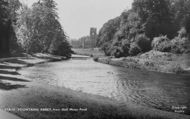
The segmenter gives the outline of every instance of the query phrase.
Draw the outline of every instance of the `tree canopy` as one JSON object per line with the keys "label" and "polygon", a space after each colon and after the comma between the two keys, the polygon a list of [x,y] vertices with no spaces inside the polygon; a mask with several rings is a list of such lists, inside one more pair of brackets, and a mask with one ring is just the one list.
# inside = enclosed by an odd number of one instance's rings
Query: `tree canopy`
{"label": "tree canopy", "polygon": [[9,48],[10,39],[12,26],[11,25],[11,20],[9,16],[10,14],[9,7],[9,3],[7,1],[3,0],[1,0],[0,3],[0,56],[4,56],[9,54],[10,53]]}
{"label": "tree canopy", "polygon": [[[20,49],[19,52],[24,51],[28,53],[33,53],[42,52],[49,53],[66,56],[66,57],[70,56],[71,52],[71,48],[64,31],[59,21],[59,19],[57,11],[57,5],[55,1],[53,0],[40,0],[32,5],[32,7],[28,7],[28,6],[20,3],[19,0],[1,0],[0,3],[0,55],[5,54],[10,54],[18,52],[18,49]],[[60,51],[57,50],[62,50]]]}
{"label": "tree canopy", "polygon": [[[22,9],[20,10],[20,14],[17,23],[17,35],[19,39],[19,41],[22,45],[25,51],[29,53],[43,52],[50,53],[54,53],[54,50],[58,49],[59,47],[62,43],[66,43],[69,45],[68,41],[67,43],[67,38],[59,21],[59,19],[58,15],[56,11],[57,10],[56,6],[57,6],[56,2],[53,0],[40,0],[32,5],[32,8],[28,8],[28,7],[23,5]],[[70,50],[70,47],[66,47],[64,48],[69,48]],[[70,53],[72,52],[67,52]]]}
{"label": "tree canopy", "polygon": [[[106,55],[112,55],[117,57],[128,56],[134,53],[130,53],[131,50],[136,54],[145,52],[151,50],[151,46],[150,45],[154,37],[166,36],[170,39],[172,39],[178,35],[183,34],[187,34],[188,37],[190,32],[190,0],[134,0],[131,9],[125,11],[118,17],[109,21],[103,25],[99,32],[98,43],[102,48],[105,51]],[[183,36],[185,35],[180,35]]]}

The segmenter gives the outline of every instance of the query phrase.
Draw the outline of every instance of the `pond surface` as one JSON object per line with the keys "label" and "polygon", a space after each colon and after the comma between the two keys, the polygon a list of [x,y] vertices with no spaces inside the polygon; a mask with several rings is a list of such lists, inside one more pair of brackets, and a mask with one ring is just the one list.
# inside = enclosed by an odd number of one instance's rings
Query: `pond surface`
{"label": "pond surface", "polygon": [[76,59],[78,58],[65,61],[57,62],[42,64],[32,67],[23,69],[18,72],[26,77],[39,82],[60,87],[64,87],[69,88],[73,90],[107,97],[112,98],[119,101],[126,102],[131,102],[135,104],[141,105],[168,111],[173,111],[177,108],[184,108],[185,114],[190,114],[190,76],[159,73],[145,71],[141,71],[137,70],[136,71],[118,67],[108,65],[95,62],[89,58]]}

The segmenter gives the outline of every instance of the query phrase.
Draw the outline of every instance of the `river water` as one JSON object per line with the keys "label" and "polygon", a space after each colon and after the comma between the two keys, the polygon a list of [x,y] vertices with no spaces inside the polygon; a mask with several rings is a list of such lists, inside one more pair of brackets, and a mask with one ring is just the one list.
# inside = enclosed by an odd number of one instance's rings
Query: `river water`
{"label": "river water", "polygon": [[144,71],[135,70],[131,70],[124,68],[112,66],[95,62],[89,58],[83,58],[81,59],[73,59],[66,61],[57,62],[42,64],[32,67],[23,69],[18,72],[23,75],[27,78],[43,83],[47,83],[54,86],[70,88],[70,89],[78,91],[92,94],[99,95],[115,99],[115,100],[124,102],[129,102],[140,105],[163,110],[168,111],[173,111],[177,108],[184,108],[176,111],[185,111],[184,113],[190,115],[190,76],[186,75],[179,75],[159,73]]}

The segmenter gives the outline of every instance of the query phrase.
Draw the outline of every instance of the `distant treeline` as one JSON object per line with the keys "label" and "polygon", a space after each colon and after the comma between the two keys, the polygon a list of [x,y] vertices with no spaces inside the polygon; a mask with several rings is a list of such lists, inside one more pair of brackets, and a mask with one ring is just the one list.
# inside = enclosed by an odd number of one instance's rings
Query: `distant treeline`
{"label": "distant treeline", "polygon": [[15,54],[23,52],[30,53],[35,53],[40,52],[66,56],[66,57],[70,57],[71,52],[71,48],[67,40],[67,38],[60,23],[58,19],[57,8],[56,9],[57,4],[52,0],[40,0],[32,5],[32,7],[29,7],[19,2],[19,0],[1,0],[0,3],[0,54],[1,56]]}
{"label": "distant treeline", "polygon": [[134,56],[151,50],[155,50],[163,52],[182,53],[189,53],[190,21],[190,0],[134,0],[131,9],[123,12],[120,16],[110,20],[106,23],[103,26],[99,32],[98,36],[98,40],[97,44],[103,49],[106,55],[111,56],[119,57],[128,56]]}

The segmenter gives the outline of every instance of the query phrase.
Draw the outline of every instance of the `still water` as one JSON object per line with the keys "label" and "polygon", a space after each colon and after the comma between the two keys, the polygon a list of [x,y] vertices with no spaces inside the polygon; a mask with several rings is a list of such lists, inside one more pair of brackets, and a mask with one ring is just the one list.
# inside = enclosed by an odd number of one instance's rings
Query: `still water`
{"label": "still water", "polygon": [[185,107],[185,114],[190,114],[190,76],[186,75],[179,75],[159,73],[145,71],[141,71],[137,70],[136,71],[118,67],[108,65],[95,62],[89,58],[85,58],[81,59],[73,59],[66,61],[57,62],[42,64],[32,67],[23,69],[18,72],[26,77],[36,81],[36,80],[42,83],[47,83],[54,86],[70,88],[70,89],[78,91],[107,97],[112,98],[119,101],[126,102],[131,102],[135,104],[141,105],[168,111],[174,111],[171,107]]}

